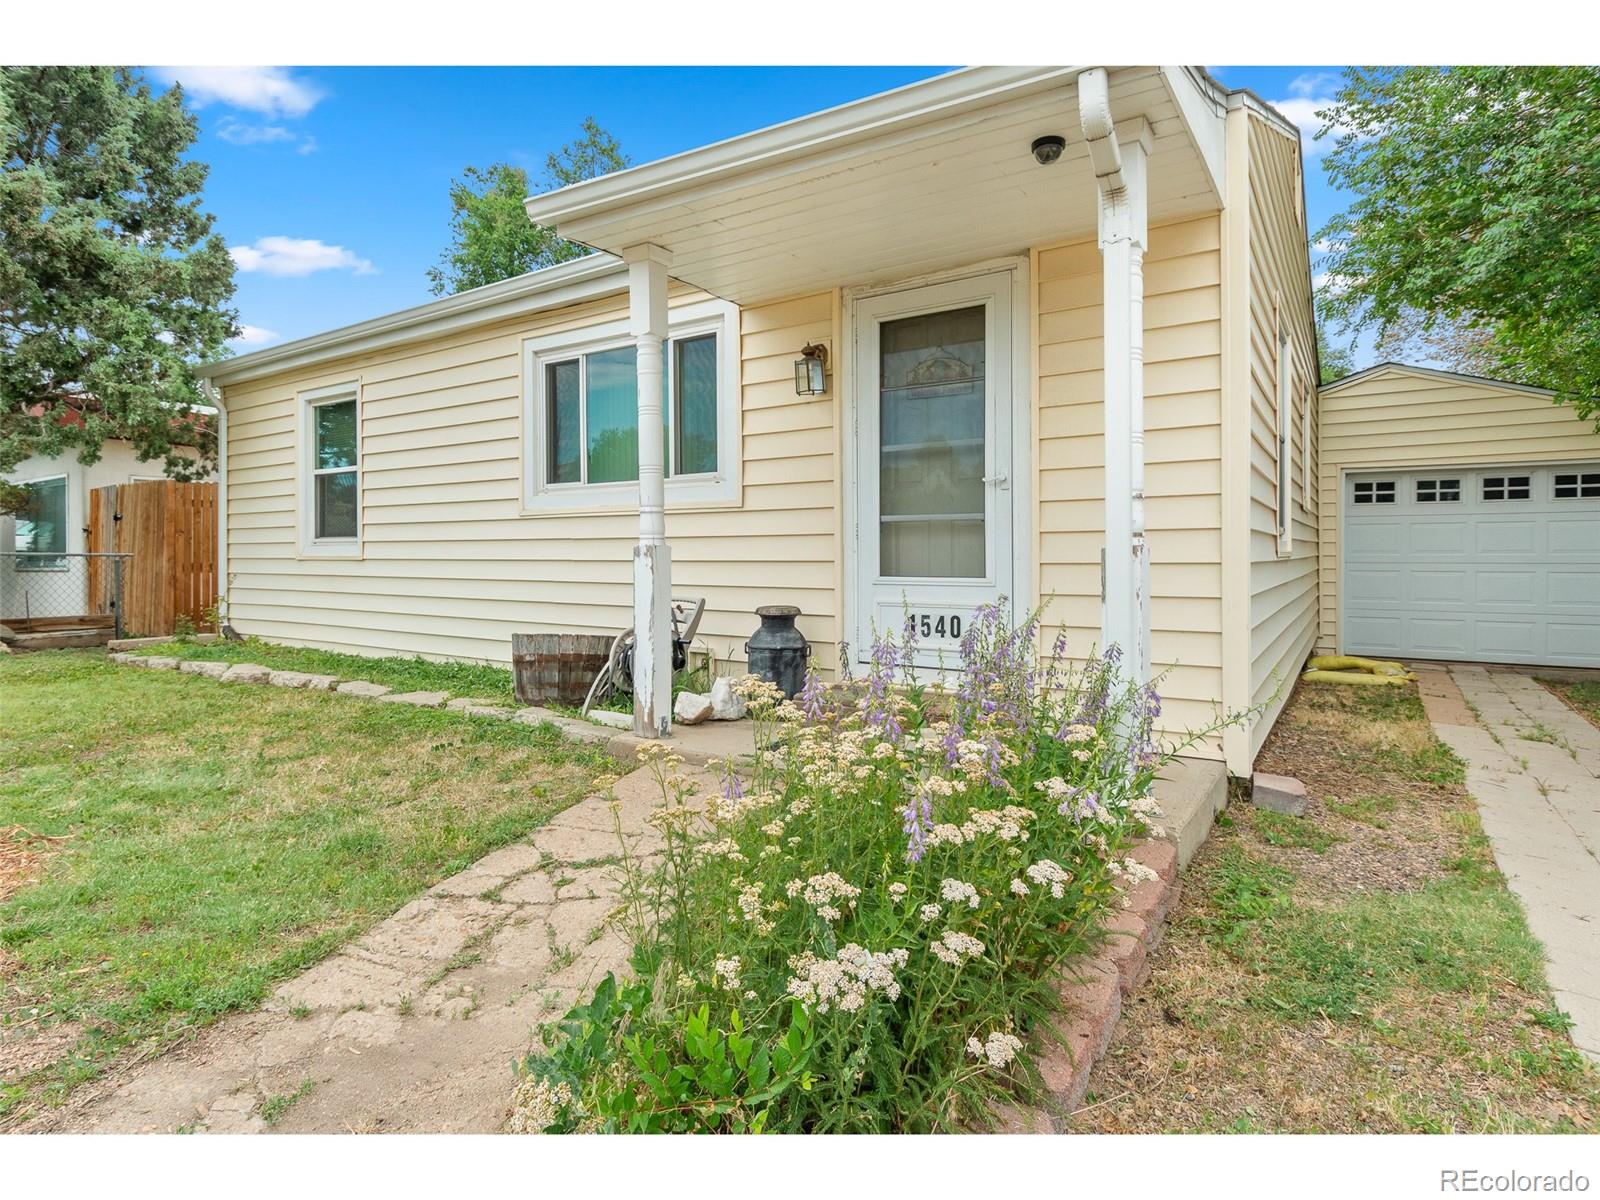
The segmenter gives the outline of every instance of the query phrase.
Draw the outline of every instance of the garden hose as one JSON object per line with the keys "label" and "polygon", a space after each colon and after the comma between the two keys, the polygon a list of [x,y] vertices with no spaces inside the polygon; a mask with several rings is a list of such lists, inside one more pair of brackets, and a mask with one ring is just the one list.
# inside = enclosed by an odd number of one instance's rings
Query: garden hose
{"label": "garden hose", "polygon": [[1301,678],[1309,681],[1370,686],[1402,685],[1414,681],[1415,677],[1402,663],[1351,656],[1328,655],[1311,657]]}

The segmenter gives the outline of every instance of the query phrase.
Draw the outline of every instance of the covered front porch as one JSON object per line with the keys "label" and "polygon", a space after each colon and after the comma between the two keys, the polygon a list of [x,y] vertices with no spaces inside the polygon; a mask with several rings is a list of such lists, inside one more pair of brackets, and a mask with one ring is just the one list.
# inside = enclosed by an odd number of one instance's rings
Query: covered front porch
{"label": "covered front porch", "polygon": [[673,574],[664,492],[663,381],[669,286],[686,285],[748,309],[826,291],[836,298],[832,336],[793,350],[802,394],[819,359],[837,430],[839,638],[862,652],[871,631],[913,613],[928,666],[959,645],[962,614],[1005,595],[1020,609],[1040,599],[1040,510],[1038,251],[1079,239],[1094,238],[1101,260],[1098,328],[1079,335],[1096,344],[1104,418],[1096,535],[1104,534],[1097,644],[1121,647],[1133,673],[1148,680],[1151,660],[1149,562],[1144,513],[1144,258],[1150,226],[1217,212],[1223,203],[1223,95],[1208,78],[1187,68],[974,68],[528,200],[529,218],[626,261],[639,412],[639,538],[634,552],[635,730],[642,737],[671,734],[669,601]]}

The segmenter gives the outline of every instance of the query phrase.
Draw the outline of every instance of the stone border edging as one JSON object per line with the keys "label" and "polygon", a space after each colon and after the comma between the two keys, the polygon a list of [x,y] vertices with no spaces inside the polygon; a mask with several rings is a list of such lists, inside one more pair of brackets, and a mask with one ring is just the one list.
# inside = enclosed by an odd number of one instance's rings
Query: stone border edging
{"label": "stone border edging", "polygon": [[[423,691],[399,693],[388,687],[362,680],[342,680],[336,676],[272,669],[260,664],[191,659],[113,651],[107,660],[122,666],[174,671],[207,677],[226,683],[258,683],[293,689],[323,691],[364,699],[454,711],[466,716],[509,721],[531,726],[550,723],[566,736],[585,743],[601,744],[610,757],[629,769],[637,765],[637,752],[649,739],[536,706],[511,708],[468,697],[448,698],[448,693]],[[674,744],[673,750],[688,764],[702,766],[725,755]],[[171,641],[170,637],[136,644],[157,644]]]}
{"label": "stone border edging", "polygon": [[1063,1133],[1086,1096],[1093,1069],[1109,1048],[1125,999],[1149,977],[1148,955],[1158,946],[1167,916],[1180,894],[1177,850],[1170,841],[1156,837],[1134,845],[1127,856],[1156,872],[1156,878],[1141,882],[1125,893],[1125,907],[1105,924],[1107,939],[1094,958],[1079,960],[1064,968],[1060,989],[1062,1008],[1036,1042],[1039,1069],[1046,1089],[1049,1107],[1007,1106],[995,1112],[998,1133]]}

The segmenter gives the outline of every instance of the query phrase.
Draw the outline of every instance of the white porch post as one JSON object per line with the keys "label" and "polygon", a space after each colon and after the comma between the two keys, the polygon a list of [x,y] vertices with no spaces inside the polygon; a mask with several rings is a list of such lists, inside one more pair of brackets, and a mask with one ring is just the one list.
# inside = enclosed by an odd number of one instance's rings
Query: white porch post
{"label": "white porch post", "polygon": [[1151,674],[1148,548],[1145,533],[1143,337],[1143,256],[1147,242],[1147,189],[1148,123],[1141,117],[1116,127],[1111,118],[1107,73],[1098,67],[1079,76],[1080,119],[1096,176],[1099,195],[1098,224],[1103,273],[1104,459],[1105,551],[1102,626],[1103,647],[1120,646],[1127,674],[1140,684],[1148,683]]}
{"label": "white porch post", "polygon": [[634,552],[634,733],[651,738],[671,736],[671,553],[665,538],[664,509],[665,454],[663,400],[669,252],[650,243],[627,247],[622,256],[628,266],[631,334],[636,340],[638,421],[639,540]]}

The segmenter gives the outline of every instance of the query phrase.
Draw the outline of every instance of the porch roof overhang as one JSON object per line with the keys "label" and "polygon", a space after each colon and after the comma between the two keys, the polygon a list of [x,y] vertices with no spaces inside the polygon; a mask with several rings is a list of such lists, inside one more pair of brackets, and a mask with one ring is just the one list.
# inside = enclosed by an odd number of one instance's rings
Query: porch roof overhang
{"label": "porch roof overhang", "polygon": [[[635,244],[652,243],[670,251],[674,278],[744,305],[850,284],[870,285],[981,261],[1095,233],[1098,207],[1095,176],[1079,125],[1077,79],[1087,66],[968,68],[733,139],[527,199],[528,217],[573,240],[616,254]],[[1150,139],[1150,221],[1165,221],[1217,210],[1224,201],[1224,128],[1228,94],[1199,69],[1182,67],[1109,68],[1111,112],[1118,125],[1146,120]],[[1061,161],[1041,167],[1030,152],[1033,139],[1050,133],[1067,139]]]}

